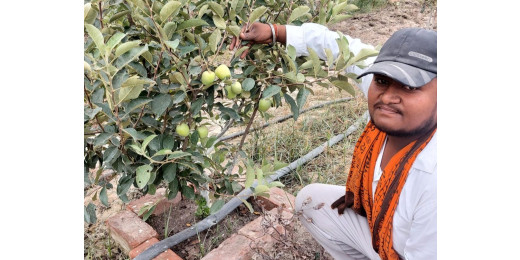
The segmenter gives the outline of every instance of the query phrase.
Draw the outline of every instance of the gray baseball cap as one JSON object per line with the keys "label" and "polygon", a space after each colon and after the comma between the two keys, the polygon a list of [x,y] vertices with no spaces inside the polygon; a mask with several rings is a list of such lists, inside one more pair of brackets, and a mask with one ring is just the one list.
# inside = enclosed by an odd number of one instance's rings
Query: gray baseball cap
{"label": "gray baseball cap", "polygon": [[429,82],[437,76],[437,32],[420,28],[405,28],[394,33],[386,42],[382,47],[378,56],[371,67],[366,71],[357,77],[358,79],[368,74],[380,74],[385,75],[405,85],[412,87],[420,87]]}

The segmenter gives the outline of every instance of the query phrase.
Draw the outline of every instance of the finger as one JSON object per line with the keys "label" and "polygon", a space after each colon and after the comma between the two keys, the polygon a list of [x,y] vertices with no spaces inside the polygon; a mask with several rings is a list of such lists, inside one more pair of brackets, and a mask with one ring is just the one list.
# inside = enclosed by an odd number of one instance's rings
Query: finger
{"label": "finger", "polygon": [[230,45],[229,50],[233,50],[235,47],[235,45],[237,41],[237,37],[233,36],[235,37],[232,37],[232,40]]}
{"label": "finger", "polygon": [[348,205],[344,203],[338,206],[338,214],[341,215],[343,214],[347,206]]}
{"label": "finger", "polygon": [[252,41],[250,44],[249,42],[247,46],[249,47],[241,54],[240,58],[243,59],[244,59],[249,52],[252,45],[253,45]]}
{"label": "finger", "polygon": [[342,196],[333,203],[331,204],[331,208],[333,209],[337,207],[342,203],[344,202],[344,197]]}

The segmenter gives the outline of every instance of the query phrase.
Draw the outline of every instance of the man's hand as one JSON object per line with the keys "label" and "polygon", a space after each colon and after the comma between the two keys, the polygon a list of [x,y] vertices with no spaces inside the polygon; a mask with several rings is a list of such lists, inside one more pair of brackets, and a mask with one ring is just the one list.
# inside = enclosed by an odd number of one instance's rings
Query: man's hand
{"label": "man's hand", "polygon": [[250,25],[246,23],[244,27],[242,27],[239,37],[240,38],[234,37],[233,38],[229,49],[232,50],[240,46],[241,39],[242,40],[250,41],[247,46],[250,47],[242,53],[240,57],[242,60],[246,56],[249,51],[249,48],[254,44],[268,44],[272,42],[272,32],[270,26],[266,24],[258,22],[254,22],[254,23]]}
{"label": "man's hand", "polygon": [[353,204],[354,198],[354,194],[351,192],[347,192],[346,195],[342,196],[339,198],[333,203],[332,202],[331,208],[333,209],[337,208],[339,215],[342,215],[347,207],[351,207]]}

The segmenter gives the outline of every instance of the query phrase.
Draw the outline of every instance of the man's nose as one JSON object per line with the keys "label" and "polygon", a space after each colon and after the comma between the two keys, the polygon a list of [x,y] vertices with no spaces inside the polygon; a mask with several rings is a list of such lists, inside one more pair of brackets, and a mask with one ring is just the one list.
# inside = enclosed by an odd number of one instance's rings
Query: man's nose
{"label": "man's nose", "polygon": [[399,96],[398,91],[400,87],[396,84],[392,84],[392,85],[385,89],[381,94],[381,100],[386,104],[398,103],[401,101],[401,97]]}

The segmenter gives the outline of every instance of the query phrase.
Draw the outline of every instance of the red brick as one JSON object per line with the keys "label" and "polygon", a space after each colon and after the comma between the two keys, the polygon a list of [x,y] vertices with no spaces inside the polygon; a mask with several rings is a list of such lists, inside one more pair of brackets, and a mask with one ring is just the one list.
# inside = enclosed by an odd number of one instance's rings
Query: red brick
{"label": "red brick", "polygon": [[259,196],[256,198],[256,202],[259,206],[263,206],[265,210],[269,211],[280,206],[285,205],[284,210],[291,212],[295,211],[294,210],[295,197],[291,194],[286,192],[278,187],[274,187],[270,189],[269,194],[270,194],[269,198]]}
{"label": "red brick", "polygon": [[[129,255],[130,259],[132,259],[136,257],[141,253],[154,244],[159,242],[160,241],[156,238],[151,238],[132,250],[130,251]],[[172,251],[172,250],[168,249],[154,258],[152,259],[155,260],[184,260]]]}
{"label": "red brick", "polygon": [[154,237],[158,238],[158,233],[149,225],[145,222],[133,212],[126,210],[124,210],[106,220],[106,225],[112,238],[121,246],[125,253],[129,253],[129,251],[135,248],[147,240]]}
{"label": "red brick", "polygon": [[166,189],[164,188],[159,188],[154,195],[147,194],[139,199],[131,202],[127,205],[127,208],[137,214],[139,213],[140,209],[144,206],[151,205],[159,201],[152,215],[158,216],[168,210],[170,206],[172,206],[180,202],[181,198],[180,191],[176,197],[168,201],[166,195],[165,197]]}
{"label": "red brick", "polygon": [[[278,238],[277,232],[272,228],[266,229],[261,225],[264,221],[264,215],[260,216],[243,227],[237,232],[223,242],[215,249],[202,258],[202,260],[219,260],[223,259],[230,260],[248,260],[252,258],[255,253],[254,248],[260,248],[263,250],[270,250],[276,242],[275,237]],[[285,231],[283,226],[275,223],[273,226],[279,233],[284,234]],[[291,219],[292,215],[290,212],[283,210],[281,215],[285,219]],[[277,212],[277,208],[269,212],[270,216],[265,216],[267,218],[274,218]]]}

